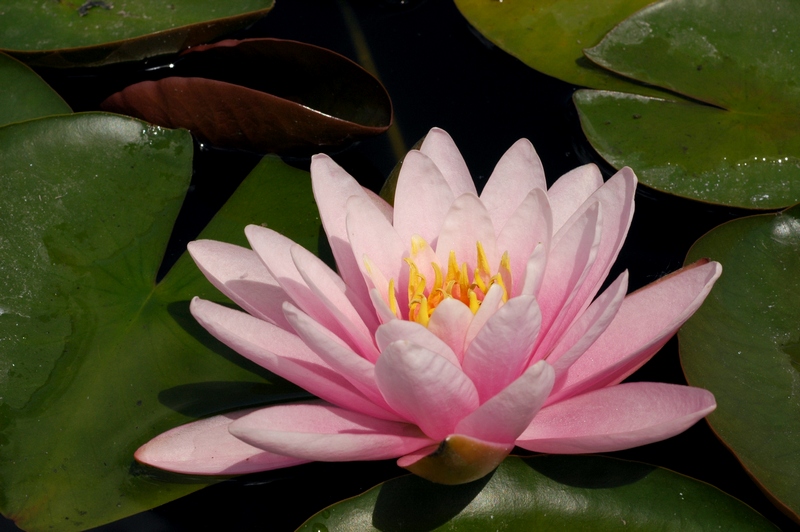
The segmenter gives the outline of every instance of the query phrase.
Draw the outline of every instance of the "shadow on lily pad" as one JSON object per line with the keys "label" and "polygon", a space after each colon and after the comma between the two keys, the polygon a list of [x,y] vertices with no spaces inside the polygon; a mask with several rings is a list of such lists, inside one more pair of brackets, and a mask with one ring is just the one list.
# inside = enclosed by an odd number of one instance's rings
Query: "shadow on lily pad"
{"label": "shadow on lily pad", "polygon": [[413,475],[399,478],[389,483],[384,484],[377,497],[372,518],[373,526],[384,532],[420,532],[432,530],[448,522],[465,509],[482,491],[492,478],[493,473],[473,482],[459,485],[447,486],[433,483]]}
{"label": "shadow on lily pad", "polygon": [[227,381],[211,381],[187,384],[173,387],[158,393],[158,399],[160,403],[184,415],[197,418],[222,413],[221,406],[229,411],[261,405],[281,403],[311,398],[310,394],[295,388],[287,384],[285,393],[276,393],[276,385],[262,382]]}
{"label": "shadow on lily pad", "polygon": [[574,456],[567,459],[561,456],[541,456],[534,460],[530,459],[524,461],[527,466],[538,473],[558,483],[578,488],[589,489],[603,489],[620,487],[635,483],[643,479],[656,469],[654,466],[637,462],[611,461],[600,457],[587,455],[588,456]]}

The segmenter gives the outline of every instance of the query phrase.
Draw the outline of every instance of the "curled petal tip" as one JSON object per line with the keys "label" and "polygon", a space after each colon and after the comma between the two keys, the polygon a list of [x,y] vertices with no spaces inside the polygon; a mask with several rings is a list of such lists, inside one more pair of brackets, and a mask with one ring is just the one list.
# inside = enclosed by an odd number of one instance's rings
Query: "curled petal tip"
{"label": "curled petal tip", "polygon": [[618,170],[617,174],[621,174],[632,179],[634,184],[638,184],[638,178],[635,173],[630,167],[626,166]]}
{"label": "curled petal tip", "polygon": [[332,160],[327,154],[321,153],[319,153],[312,156],[311,159],[313,161]]}

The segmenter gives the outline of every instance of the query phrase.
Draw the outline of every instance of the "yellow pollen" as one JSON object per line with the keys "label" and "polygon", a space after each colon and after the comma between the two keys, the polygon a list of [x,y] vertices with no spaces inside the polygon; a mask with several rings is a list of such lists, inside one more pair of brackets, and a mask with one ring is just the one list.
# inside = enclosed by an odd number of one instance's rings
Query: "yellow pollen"
{"label": "yellow pollen", "polygon": [[[454,250],[449,253],[446,274],[438,263],[431,263],[434,277],[431,288],[427,289],[427,280],[420,270],[415,260],[421,250],[428,245],[420,236],[413,236],[411,246],[411,257],[404,259],[409,266],[408,299],[409,310],[408,319],[427,326],[433,313],[441,302],[448,298],[459,300],[469,308],[473,314],[477,312],[484,298],[492,286],[496,284],[503,289],[502,301],[507,301],[511,285],[511,273],[508,252],[503,253],[498,269],[493,273],[484,249],[481,243],[477,241],[477,265],[471,277],[466,262],[458,264]],[[389,282],[389,306],[395,314],[397,310],[394,279]]]}

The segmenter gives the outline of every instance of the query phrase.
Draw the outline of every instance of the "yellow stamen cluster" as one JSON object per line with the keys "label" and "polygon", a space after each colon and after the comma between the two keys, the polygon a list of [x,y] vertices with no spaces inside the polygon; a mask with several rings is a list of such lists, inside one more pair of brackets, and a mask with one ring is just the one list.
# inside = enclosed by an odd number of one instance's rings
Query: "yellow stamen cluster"
{"label": "yellow stamen cluster", "polygon": [[[511,279],[510,265],[507,251],[503,254],[498,272],[493,275],[482,244],[477,242],[477,265],[470,279],[467,263],[458,264],[454,251],[450,251],[446,274],[443,273],[438,263],[431,263],[434,274],[434,281],[431,289],[427,291],[427,281],[412,258],[405,259],[409,266],[408,300],[409,304],[408,319],[427,326],[431,316],[438,305],[447,298],[454,298],[468,306],[473,313],[477,312],[485,296],[493,284],[498,284],[503,290],[502,300],[507,302]],[[389,282],[389,303],[392,311],[396,312],[397,304],[394,292],[394,280]],[[421,244],[412,240],[412,257],[417,255]]]}

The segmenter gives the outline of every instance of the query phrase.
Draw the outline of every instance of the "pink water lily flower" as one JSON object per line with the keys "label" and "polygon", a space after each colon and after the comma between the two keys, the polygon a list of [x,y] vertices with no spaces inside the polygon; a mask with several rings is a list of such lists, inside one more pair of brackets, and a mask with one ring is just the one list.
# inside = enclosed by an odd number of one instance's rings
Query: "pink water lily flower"
{"label": "pink water lily flower", "polygon": [[722,271],[717,262],[699,261],[627,296],[627,271],[597,295],[622,245],[632,219],[636,176],[625,167],[605,183],[594,164],[576,168],[547,188],[540,161],[528,140],[519,140],[501,158],[479,197],[462,157],[447,132],[433,128],[419,148],[406,156],[397,183],[394,207],[362,187],[326,155],[315,155],[311,167],[314,196],[337,264],[338,274],[307,250],[268,228],[250,225],[245,231],[252,250],[214,241],[195,241],[188,250],[209,280],[246,312],[194,298],[191,313],[210,333],[242,355],[315,395],[319,400],[259,408],[216,416],[169,430],[137,450],[136,460],[167,470],[196,474],[235,474],[274,469],[310,461],[341,461],[398,458],[398,465],[431,480],[444,483],[468,482],[491,472],[515,446],[546,453],[610,452],[658,441],[681,432],[716,408],[714,396],[706,390],[671,384],[622,381],[651,358],[701,304]]}

